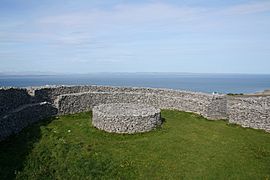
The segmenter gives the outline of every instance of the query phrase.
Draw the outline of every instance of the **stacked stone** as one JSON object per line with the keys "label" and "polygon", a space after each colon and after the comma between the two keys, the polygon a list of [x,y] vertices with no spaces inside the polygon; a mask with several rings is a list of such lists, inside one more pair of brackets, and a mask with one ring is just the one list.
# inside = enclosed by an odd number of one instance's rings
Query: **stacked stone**
{"label": "stacked stone", "polygon": [[[172,109],[182,111],[193,112],[201,115],[209,119],[229,119],[229,122],[238,124],[244,127],[248,127],[265,130],[270,132],[270,95],[241,96],[233,97],[222,95],[214,95],[205,93],[153,88],[123,87],[99,86],[90,85],[92,86],[50,86],[38,87],[20,88],[4,87],[0,88],[0,139],[3,139],[10,134],[19,132],[23,128],[34,122],[50,115],[60,114],[69,114],[88,111],[91,111],[93,107],[101,104],[122,103],[146,104],[159,109]],[[49,104],[43,106],[42,102],[48,102]],[[44,108],[47,110],[39,110]]]}
{"label": "stacked stone", "polygon": [[227,112],[229,117],[229,122],[231,123],[238,124],[244,127],[248,127],[258,129],[263,129],[268,132],[270,132],[270,96],[263,96],[259,97],[253,96],[255,97],[237,97],[231,98],[228,102],[228,108]]}
{"label": "stacked stone", "polygon": [[44,102],[44,103],[29,104],[25,105],[22,106],[6,114],[7,115],[0,116],[0,141],[4,140],[7,137],[13,134],[15,134],[19,132],[24,128],[31,124],[52,116],[57,114],[57,109],[54,107],[49,103]]}
{"label": "stacked stone", "polygon": [[0,88],[0,116],[5,114],[14,109],[20,106],[27,104],[31,102],[31,98],[26,89],[16,88]]}
{"label": "stacked stone", "polygon": [[113,103],[111,104],[104,104],[97,106],[93,107],[93,113],[92,124],[97,128],[108,132],[119,133],[125,133],[129,134],[145,132],[151,131],[162,123],[160,112],[160,110],[152,106],[148,105],[128,103]]}

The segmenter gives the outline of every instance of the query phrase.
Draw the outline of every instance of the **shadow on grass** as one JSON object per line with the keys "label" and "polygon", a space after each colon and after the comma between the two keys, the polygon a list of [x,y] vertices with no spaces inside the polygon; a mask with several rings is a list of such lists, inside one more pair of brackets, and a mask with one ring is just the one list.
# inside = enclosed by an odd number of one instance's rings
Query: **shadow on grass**
{"label": "shadow on grass", "polygon": [[24,163],[27,158],[27,155],[31,152],[33,147],[35,143],[39,142],[39,141],[41,137],[41,132],[40,127],[48,125],[54,118],[53,116],[52,118],[48,118],[42,121],[35,123],[28,127],[19,133],[10,137],[6,140],[0,142],[0,178],[3,179],[15,179],[16,175],[17,172],[21,170],[24,166]]}
{"label": "shadow on grass", "polygon": [[166,119],[162,117],[161,116],[161,120],[162,124],[166,122]]}

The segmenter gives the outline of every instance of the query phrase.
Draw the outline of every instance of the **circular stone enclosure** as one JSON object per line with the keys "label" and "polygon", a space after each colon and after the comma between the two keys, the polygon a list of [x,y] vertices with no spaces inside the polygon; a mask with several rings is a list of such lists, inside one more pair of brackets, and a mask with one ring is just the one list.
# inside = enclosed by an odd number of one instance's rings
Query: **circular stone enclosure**
{"label": "circular stone enclosure", "polygon": [[121,103],[113,103],[111,104],[103,104],[96,106],[92,109],[93,114],[92,123],[96,128],[109,132],[131,134],[151,131],[153,129],[162,124],[161,113],[160,115],[160,110],[152,106],[148,105],[141,104]]}

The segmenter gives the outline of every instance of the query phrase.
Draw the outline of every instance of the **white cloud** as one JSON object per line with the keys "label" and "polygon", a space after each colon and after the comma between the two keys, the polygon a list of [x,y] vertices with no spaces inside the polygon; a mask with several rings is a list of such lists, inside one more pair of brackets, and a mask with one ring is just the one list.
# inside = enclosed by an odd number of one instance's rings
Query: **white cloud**
{"label": "white cloud", "polygon": [[224,10],[224,12],[225,14],[238,15],[242,14],[243,15],[247,14],[260,13],[268,11],[270,11],[270,2],[268,1],[259,1],[261,2],[256,2],[245,4],[236,5]]}
{"label": "white cloud", "polygon": [[140,24],[151,23],[166,21],[176,20],[179,22],[183,21],[184,22],[200,17],[200,16],[205,10],[204,8],[184,7],[179,7],[167,4],[159,3],[149,3],[151,4],[133,5],[119,5],[114,7],[110,10],[94,10],[87,12],[80,12],[72,13],[50,16],[40,19],[40,24],[50,24],[72,26],[83,26],[87,25],[93,28],[100,25],[114,24],[119,25],[136,24],[136,25]]}
{"label": "white cloud", "polygon": [[97,9],[93,9],[87,12],[77,12],[64,14],[60,14],[41,18],[38,23],[47,25],[52,24],[56,26],[62,25],[72,27],[82,27],[86,26],[93,29],[97,28],[101,26],[103,27],[107,25],[134,25],[151,23],[151,24],[164,22],[163,23],[173,22],[171,23],[182,23],[200,19],[204,17],[210,16],[214,14],[226,15],[227,14],[233,15],[258,13],[268,11],[270,11],[270,1],[261,1],[259,2],[245,3],[224,8],[212,8],[196,7],[178,6],[170,4],[162,3],[156,3],[156,2],[145,4],[122,4],[115,6],[108,10]]}
{"label": "white cloud", "polygon": [[[92,9],[88,11],[56,14],[39,18],[33,21],[23,22],[5,22],[0,25],[0,36],[1,42],[21,42],[38,41],[49,42],[53,45],[67,45],[82,46],[85,44],[95,44],[102,47],[103,42],[100,42],[100,38],[96,36],[106,32],[108,32],[103,36],[108,36],[112,32],[122,31],[127,32],[131,35],[141,31],[145,33],[150,29],[150,32],[154,30],[165,33],[169,29],[172,31],[179,31],[183,30],[190,31],[200,31],[206,29],[217,28],[221,26],[222,21],[217,22],[210,19],[213,17],[218,17],[235,16],[270,11],[270,1],[263,1],[250,3],[246,3],[224,8],[212,8],[179,6],[163,3],[161,3],[155,2],[144,4],[122,4],[115,6],[110,9]],[[23,31],[23,29],[28,27],[33,27],[37,29],[36,31],[26,30],[28,31]],[[22,31],[13,31],[14,27],[18,26],[21,26]],[[8,27],[13,27],[11,31],[7,31]]]}
{"label": "white cloud", "polygon": [[[64,55],[66,59],[73,59],[71,61],[85,63],[90,61],[103,62],[119,62],[132,61],[134,54],[138,56],[141,52],[136,53],[136,49],[142,50],[149,44],[149,46],[158,46],[155,42],[160,43],[159,53],[167,55],[175,53],[192,54],[195,50],[202,53],[205,49],[195,49],[194,44],[190,50],[185,50],[185,46],[189,47],[189,44],[179,48],[171,49],[179,43],[181,46],[181,41],[188,42],[193,39],[200,42],[194,34],[198,34],[205,30],[208,31],[223,29],[223,25],[230,28],[231,24],[226,24],[223,20],[228,17],[230,19],[240,15],[244,17],[248,14],[270,11],[270,2],[264,1],[259,2],[248,3],[227,7],[212,8],[185,6],[178,6],[170,4],[154,2],[145,4],[124,4],[115,6],[110,9],[92,9],[88,11],[75,12],[71,13],[61,13],[48,16],[38,17],[36,19],[27,21],[22,23],[18,22],[8,22],[0,25],[0,45],[11,42],[18,43],[23,43],[27,47],[28,42],[33,42],[37,44],[45,43],[50,44],[44,52],[49,56],[53,57],[58,54],[60,58]],[[181,33],[189,35],[188,33],[194,33],[190,39],[184,39]],[[175,45],[172,45],[172,38],[177,39]],[[32,48],[31,43],[28,50],[32,52]],[[156,51],[151,49],[146,54]],[[132,42],[139,42],[133,46]],[[180,37],[172,35],[173,32]],[[167,34],[170,36],[161,37]],[[168,48],[163,49],[166,45]],[[8,53],[3,56],[7,57]],[[168,42],[165,44],[168,37]],[[21,28],[14,28],[19,26]],[[155,34],[151,32],[158,32]],[[144,41],[145,39],[149,42]]]}

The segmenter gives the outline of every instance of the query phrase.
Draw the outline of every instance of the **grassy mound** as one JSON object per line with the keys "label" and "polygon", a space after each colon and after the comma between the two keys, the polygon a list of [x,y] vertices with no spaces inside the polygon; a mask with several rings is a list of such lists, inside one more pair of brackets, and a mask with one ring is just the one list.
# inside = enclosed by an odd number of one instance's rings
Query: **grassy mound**
{"label": "grassy mound", "polygon": [[21,133],[0,144],[0,175],[1,179],[10,179],[14,178],[23,179],[174,179],[185,178],[192,179],[196,178],[211,179],[270,179],[270,134],[261,131],[250,129],[246,129],[233,125],[229,125],[224,121],[209,121],[195,114],[176,111],[163,110],[162,115],[165,121],[161,128],[145,134],[127,135],[110,134],[96,129],[91,126],[91,113],[82,113],[73,115],[63,116],[38,123],[26,129]]}

